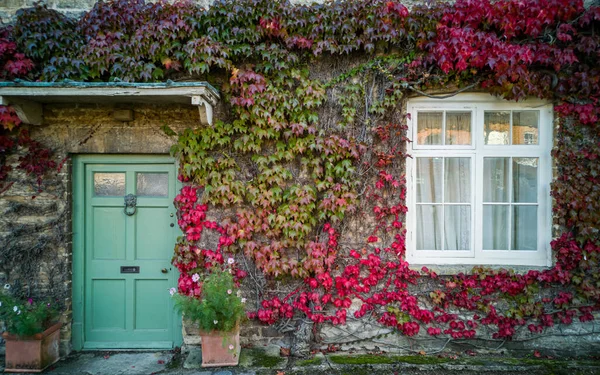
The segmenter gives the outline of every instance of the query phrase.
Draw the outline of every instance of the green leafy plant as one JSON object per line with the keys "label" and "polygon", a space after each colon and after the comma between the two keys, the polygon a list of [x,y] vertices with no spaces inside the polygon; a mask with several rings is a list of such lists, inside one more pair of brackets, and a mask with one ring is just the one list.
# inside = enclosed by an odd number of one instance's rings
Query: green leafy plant
{"label": "green leafy plant", "polygon": [[218,267],[214,267],[211,272],[204,280],[200,280],[198,274],[195,274],[193,278],[202,285],[202,291],[200,296],[191,296],[174,293],[175,307],[183,314],[185,318],[198,323],[201,330],[208,332],[215,331],[230,332],[236,329],[245,316],[244,304],[245,300],[239,296],[238,290],[231,273]]}
{"label": "green leafy plant", "polygon": [[[197,272],[223,262],[223,252],[244,256],[269,281],[304,280],[302,285],[283,297],[256,282],[258,305],[248,316],[271,326],[301,313],[315,323],[345,324],[354,299],[363,302],[353,318],[370,317],[411,337],[420,333],[462,340],[489,333],[493,339],[509,340],[520,330],[539,333],[558,324],[593,321],[600,308],[600,235],[600,162],[600,63],[600,38],[594,31],[600,26],[600,6],[584,7],[583,0],[514,0],[434,2],[407,7],[394,0],[349,0],[307,5],[259,0],[216,0],[207,10],[190,1],[156,2],[113,0],[99,2],[77,22],[41,5],[18,12],[15,27],[0,33],[0,65],[4,63],[4,79],[128,81],[205,80],[219,84],[228,115],[213,126],[184,129],[172,151],[180,166],[179,179],[186,184],[176,199],[182,236],[176,245],[173,263],[179,270],[179,309],[211,330],[237,319],[220,315],[232,307],[223,299],[215,302]],[[555,150],[556,176],[552,186],[553,210],[557,239],[552,243],[554,267],[522,273],[478,267],[469,273],[442,277],[425,267],[416,272],[405,261],[406,175],[407,116],[402,109],[409,94],[427,95],[457,88],[439,99],[467,90],[482,90],[513,100],[533,96],[553,102],[558,122]],[[12,108],[0,107],[0,184],[12,169],[7,157],[27,148],[32,156],[23,158],[19,167],[40,178],[44,170],[53,169],[48,157],[31,138],[16,136],[21,122]],[[425,282],[437,286],[424,294],[409,287]],[[204,248],[216,231],[220,235],[217,249]],[[242,279],[246,271],[236,269],[234,279]],[[170,137],[176,132],[164,127]]]}
{"label": "green leafy plant", "polygon": [[9,333],[20,337],[31,336],[42,332],[56,322],[58,314],[53,303],[42,301],[35,301],[30,298],[26,301],[21,300],[5,294],[0,294],[0,320],[4,322]]}

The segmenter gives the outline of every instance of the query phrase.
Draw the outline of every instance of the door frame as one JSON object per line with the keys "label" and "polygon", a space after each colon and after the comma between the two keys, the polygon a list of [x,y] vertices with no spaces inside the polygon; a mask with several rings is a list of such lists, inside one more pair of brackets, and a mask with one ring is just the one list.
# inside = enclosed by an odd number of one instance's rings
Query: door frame
{"label": "door frame", "polygon": [[[93,350],[96,348],[86,348],[84,328],[85,306],[85,170],[87,164],[174,164],[177,172],[178,165],[176,160],[168,155],[112,154],[89,154],[85,155],[73,155],[72,186],[72,281],[72,315],[71,338],[73,350],[77,351],[84,350]],[[183,341],[181,315],[173,310],[174,316],[172,330],[172,340],[174,346],[180,346]],[[181,181],[177,180],[175,185],[176,193],[180,191],[182,187]],[[175,279],[179,277],[178,270],[174,267]]]}

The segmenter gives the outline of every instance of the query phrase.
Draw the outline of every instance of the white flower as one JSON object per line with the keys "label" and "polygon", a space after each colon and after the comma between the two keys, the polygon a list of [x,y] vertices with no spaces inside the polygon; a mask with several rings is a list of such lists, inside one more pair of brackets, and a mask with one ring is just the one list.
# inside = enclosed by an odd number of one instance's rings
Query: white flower
{"label": "white flower", "polygon": [[200,278],[199,274],[196,273],[192,275],[192,278],[193,282],[198,282],[198,281]]}
{"label": "white flower", "polygon": [[235,262],[234,258],[230,257],[229,259],[228,257],[227,263],[230,265],[234,263]]}
{"label": "white flower", "polygon": [[7,290],[11,288],[10,284],[6,283],[4,286],[4,290],[5,289]]}
{"label": "white flower", "polygon": [[0,308],[2,306],[2,302],[0,300]]}
{"label": "white flower", "polygon": [[214,320],[213,323],[216,325],[218,322],[218,320]]}
{"label": "white flower", "polygon": [[230,296],[232,294],[232,290],[230,289],[228,289],[227,292]]}
{"label": "white flower", "polygon": [[18,307],[16,306],[14,306],[13,309],[14,312],[17,312],[18,311]]}
{"label": "white flower", "polygon": [[21,310],[20,309],[17,313],[17,315],[20,315],[21,314]]}
{"label": "white flower", "polygon": [[169,291],[170,295],[172,296],[176,293],[176,289],[174,288],[170,288]]}
{"label": "white flower", "polygon": [[232,344],[229,345],[229,350],[233,350],[234,349],[234,345]]}
{"label": "white flower", "polygon": [[246,303],[247,299],[245,298],[241,298],[241,303]]}

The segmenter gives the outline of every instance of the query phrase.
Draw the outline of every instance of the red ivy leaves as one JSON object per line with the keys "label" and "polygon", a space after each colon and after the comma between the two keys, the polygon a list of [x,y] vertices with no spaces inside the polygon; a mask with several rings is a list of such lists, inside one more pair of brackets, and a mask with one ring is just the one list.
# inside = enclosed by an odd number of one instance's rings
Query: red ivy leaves
{"label": "red ivy leaves", "polygon": [[[429,8],[416,6],[410,11],[397,1],[353,1],[293,7],[277,2],[238,1],[217,3],[205,12],[188,3],[165,4],[121,0],[98,4],[77,24],[67,23],[51,30],[61,36],[46,43],[43,27],[50,20],[63,20],[56,13],[46,11],[38,18],[35,11],[22,14],[21,34],[22,46],[39,55],[46,76],[136,80],[159,80],[178,71],[202,75],[214,67],[230,69],[231,104],[246,122],[256,112],[262,124],[251,129],[265,139],[284,131],[284,139],[297,142],[297,153],[281,151],[286,161],[311,152],[326,156],[327,162],[306,161],[322,197],[317,206],[332,220],[356,209],[359,196],[322,176],[330,166],[352,177],[353,163],[363,157],[359,147],[339,135],[319,136],[316,115],[307,116],[303,121],[285,121],[299,108],[317,108],[325,96],[321,89],[288,80],[271,72],[287,72],[304,57],[396,48],[402,50],[408,40],[416,40],[421,49],[406,69],[420,80],[430,67],[438,85],[453,78],[461,85],[476,81],[491,91],[515,100],[530,95],[562,101],[555,111],[561,118],[573,116],[578,123],[594,127],[599,121],[600,75],[597,62],[600,38],[589,31],[600,19],[600,9],[594,6],[584,11],[581,0],[491,1],[462,0]],[[395,143],[407,129],[374,123],[374,129],[381,142],[372,152],[376,176],[362,198],[370,204],[365,214],[376,222],[363,249],[339,250],[338,232],[328,224],[314,241],[277,240],[282,230],[297,237],[308,219],[297,219],[297,206],[314,204],[316,193],[297,192],[282,226],[275,228],[278,207],[268,197],[283,180],[270,175],[269,188],[258,189],[257,210],[239,212],[235,222],[218,222],[207,219],[208,206],[197,203],[196,188],[186,187],[178,197],[179,223],[187,238],[178,244],[173,262],[181,270],[180,291],[197,296],[201,292],[191,273],[224,261],[224,249],[235,243],[266,275],[288,274],[305,280],[306,285],[283,298],[274,297],[264,300],[255,317],[269,324],[300,311],[316,323],[344,324],[351,309],[357,318],[373,312],[379,321],[411,336],[426,331],[430,335],[447,335],[453,338],[472,338],[478,325],[496,326],[495,338],[511,338],[521,325],[536,333],[557,323],[569,324],[575,317],[588,322],[598,308],[597,268],[598,250],[597,187],[600,178],[597,168],[598,146],[588,142],[585,147],[559,148],[554,154],[562,166],[553,190],[558,224],[572,231],[552,243],[557,264],[549,270],[528,272],[522,275],[504,270],[476,269],[473,274],[444,278],[425,268],[422,276],[404,261],[405,241],[402,218],[407,209],[405,179],[388,171],[396,159],[406,157]],[[16,51],[16,45],[3,35],[0,44],[4,75],[26,74],[32,62]],[[22,167],[38,175],[44,162],[49,167],[48,154],[24,135],[19,144],[29,146],[32,157],[22,159]],[[535,288],[552,285],[571,286],[590,306],[574,306],[575,294],[570,292],[529,302]],[[424,308],[408,288],[426,276],[438,284],[430,296],[434,308]],[[206,229],[218,233],[216,249],[197,247]],[[284,96],[294,96],[299,101],[274,119]],[[515,304],[514,311],[498,312],[494,306],[500,298]],[[69,44],[82,47],[81,57],[64,56],[63,47]],[[473,312],[473,318],[461,318],[447,312],[451,307]],[[574,132],[559,139],[575,146],[584,135]],[[6,111],[0,114],[5,131],[17,125]],[[256,65],[236,71],[234,60],[250,60]],[[282,255],[289,246],[303,254],[300,260]],[[16,147],[15,140],[3,137],[0,144],[5,150]],[[238,145],[259,147],[248,134]],[[299,88],[277,95],[274,88],[278,85]],[[397,84],[407,84],[410,80],[401,72]],[[337,273],[332,272],[340,260],[348,261]],[[297,141],[300,135],[312,140],[308,145]],[[275,174],[264,161],[264,175]]]}
{"label": "red ivy leaves", "polygon": [[17,51],[17,45],[10,37],[13,29],[8,28],[0,29],[0,79],[7,80],[24,77],[33,69],[33,62],[22,53]]}
{"label": "red ivy leaves", "polygon": [[[20,125],[21,121],[14,110],[14,109],[8,106],[0,106],[0,123],[4,130],[11,131]],[[0,152],[4,152],[6,148],[0,148]]]}

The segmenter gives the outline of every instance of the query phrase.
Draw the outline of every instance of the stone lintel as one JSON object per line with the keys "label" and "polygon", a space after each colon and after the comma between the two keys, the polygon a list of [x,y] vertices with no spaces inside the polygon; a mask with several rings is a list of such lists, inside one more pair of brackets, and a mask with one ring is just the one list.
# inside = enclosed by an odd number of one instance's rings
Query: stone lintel
{"label": "stone lintel", "polygon": [[60,103],[78,104],[83,103],[103,105],[118,104],[176,104],[193,105],[198,106],[201,124],[212,125],[213,115],[213,107],[218,101],[220,96],[216,89],[204,82],[166,83],[151,83],[147,84],[137,83],[85,83],[81,82],[55,83],[20,82],[6,82],[0,83],[0,104],[12,106],[22,121],[29,124],[41,125],[43,121],[43,104]]}

